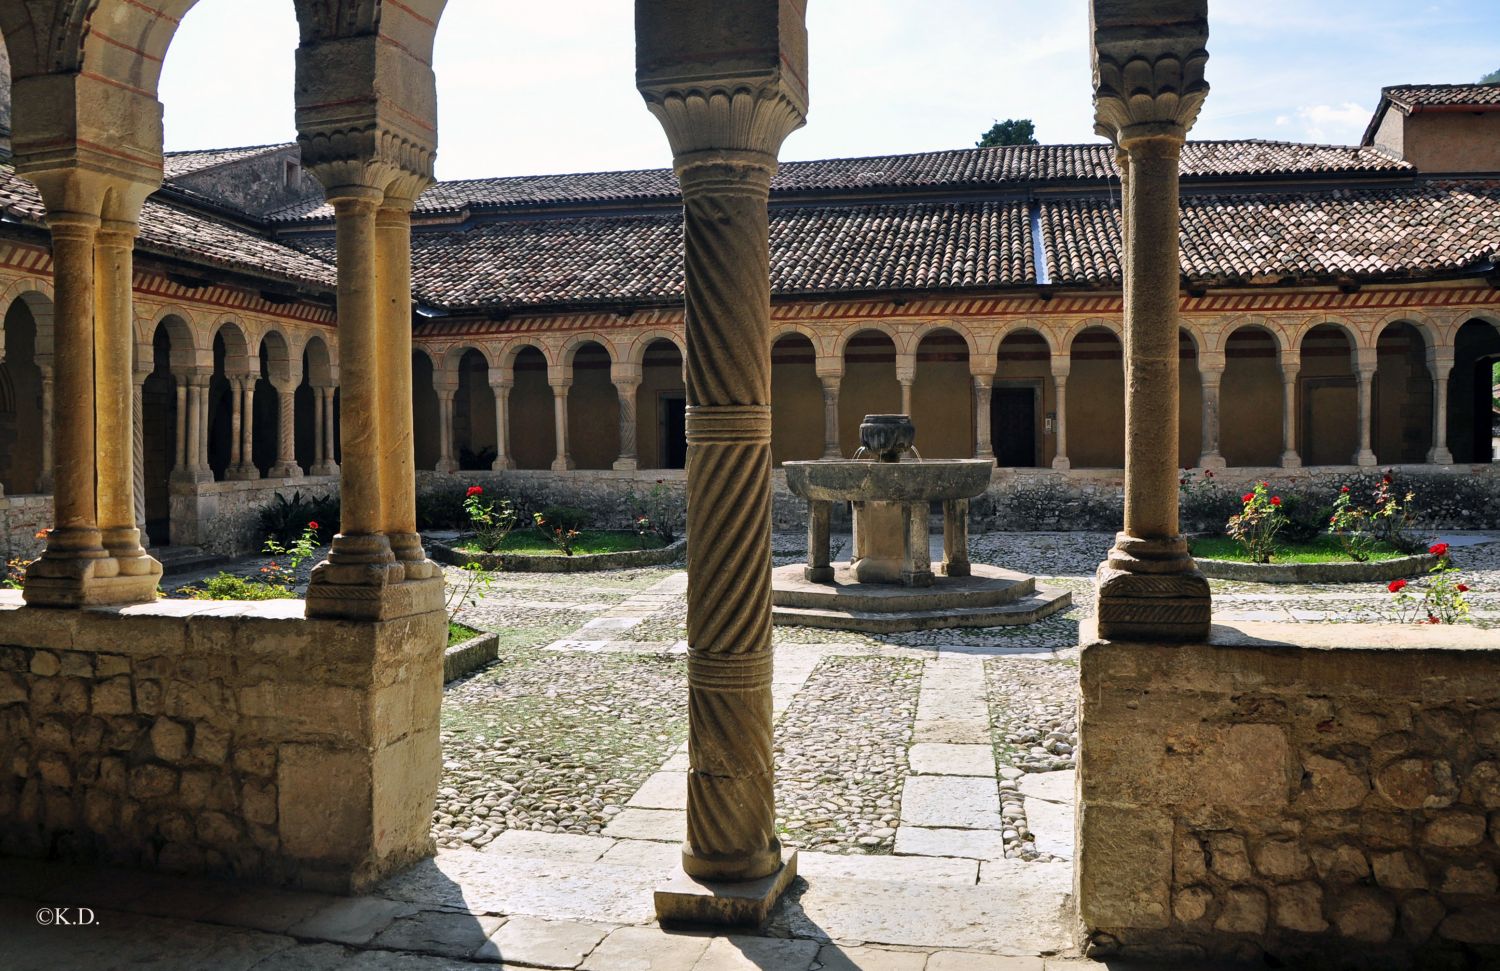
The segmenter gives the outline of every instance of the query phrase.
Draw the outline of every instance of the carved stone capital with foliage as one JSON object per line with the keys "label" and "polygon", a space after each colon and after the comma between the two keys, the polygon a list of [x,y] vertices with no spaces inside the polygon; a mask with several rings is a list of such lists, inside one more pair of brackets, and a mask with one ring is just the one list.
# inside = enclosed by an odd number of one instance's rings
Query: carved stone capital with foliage
{"label": "carved stone capital with foliage", "polygon": [[1091,0],[1092,61],[1096,132],[1123,147],[1138,138],[1169,138],[1182,141],[1196,119],[1210,87],[1204,77],[1207,59],[1207,0]]}

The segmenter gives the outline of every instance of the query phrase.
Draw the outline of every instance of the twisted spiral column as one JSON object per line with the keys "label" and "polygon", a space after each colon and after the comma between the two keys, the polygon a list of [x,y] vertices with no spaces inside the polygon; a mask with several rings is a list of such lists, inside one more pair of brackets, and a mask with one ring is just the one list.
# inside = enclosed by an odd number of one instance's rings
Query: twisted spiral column
{"label": "twisted spiral column", "polygon": [[678,170],[683,189],[687,352],[688,532],[694,539],[688,566],[689,713],[690,731],[684,871],[699,879],[750,880],[774,873],[781,863],[781,845],[776,835],[772,762],[770,506],[771,502],[768,194],[775,156],[745,151],[679,155]]}

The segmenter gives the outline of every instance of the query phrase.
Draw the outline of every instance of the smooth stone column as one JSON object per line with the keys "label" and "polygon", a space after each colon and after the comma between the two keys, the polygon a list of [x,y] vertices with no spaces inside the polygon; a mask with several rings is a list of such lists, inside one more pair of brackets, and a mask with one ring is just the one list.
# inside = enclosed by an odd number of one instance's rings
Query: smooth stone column
{"label": "smooth stone column", "polygon": [[975,458],[995,461],[995,453],[991,435],[991,403],[994,377],[993,373],[974,373],[973,378],[975,413]]}
{"label": "smooth stone column", "polygon": [[1451,349],[1445,349],[1447,354],[1429,353],[1428,363],[1433,385],[1433,445],[1427,456],[1427,462],[1435,464],[1453,464],[1454,460],[1448,444],[1448,428],[1447,415],[1448,383],[1454,363]]}
{"label": "smooth stone column", "polygon": [[1299,468],[1302,464],[1297,447],[1297,387],[1300,365],[1296,360],[1288,360],[1284,355],[1281,366],[1283,389],[1283,451],[1280,464],[1284,468]]}
{"label": "smooth stone column", "polygon": [[301,478],[302,471],[295,458],[295,386],[289,382],[284,385],[275,385],[278,396],[278,452],[276,464],[270,469],[269,478]]}
{"label": "smooth stone column", "polygon": [[559,381],[551,385],[554,401],[554,412],[556,455],[551,465],[552,471],[559,472],[574,469],[574,464],[569,451],[567,401],[571,381]]}
{"label": "smooth stone column", "polygon": [[513,381],[493,377],[493,371],[490,385],[495,403],[497,454],[492,464],[492,470],[499,471],[514,468],[514,461],[510,453],[509,415],[508,415],[510,394],[513,387]]}
{"label": "smooth stone column", "polygon": [[1208,581],[1199,573],[1180,533],[1178,501],[1179,385],[1179,160],[1182,146],[1208,88],[1202,77],[1207,26],[1206,19],[1186,25],[1181,36],[1154,38],[1150,47],[1157,67],[1138,72],[1139,37],[1097,28],[1094,34],[1096,129],[1114,140],[1123,158],[1125,416],[1126,432],[1124,526],[1097,575],[1099,637],[1111,639],[1200,640],[1208,637],[1211,613]]}
{"label": "smooth stone column", "polygon": [[1066,427],[1066,385],[1070,370],[1070,359],[1064,358],[1053,358],[1051,372],[1054,383],[1054,393],[1055,421],[1054,425],[1055,451],[1052,468],[1058,470],[1070,470],[1070,461],[1067,454]]}
{"label": "smooth stone column", "polygon": [[830,538],[831,503],[826,501],[810,500],[808,504],[808,562],[803,572],[806,581],[818,583],[832,583],[834,579],[834,571],[831,565]]}
{"label": "smooth stone column", "polygon": [[200,483],[212,480],[212,472],[206,464],[207,415],[206,410],[207,387],[210,376],[196,369],[182,376],[179,380],[180,423],[184,434],[181,444],[182,463],[179,472],[173,474],[179,481]]}
{"label": "smooth stone column", "polygon": [[1367,467],[1377,465],[1377,458],[1372,449],[1372,415],[1373,381],[1377,368],[1374,349],[1358,349],[1356,353],[1356,365],[1358,384],[1358,398],[1359,448],[1354,458],[1355,464]]}
{"label": "smooth stone column", "polygon": [[824,409],[823,417],[824,431],[824,439],[823,458],[835,460],[843,458],[840,444],[839,425],[839,398],[843,372],[818,374],[821,383]]}
{"label": "smooth stone column", "polygon": [[243,399],[242,386],[244,379],[238,375],[228,377],[231,406],[231,453],[226,478],[235,479],[242,477],[237,473],[244,463],[242,431],[243,419]]}
{"label": "smooth stone column", "polygon": [[1220,394],[1224,365],[1222,361],[1212,363],[1202,359],[1199,363],[1202,393],[1202,442],[1198,465],[1205,469],[1224,469],[1227,464],[1220,452]]}
{"label": "smooth stone column", "polygon": [[187,429],[187,416],[189,408],[187,400],[187,379],[185,375],[173,373],[176,406],[175,413],[175,431],[172,479],[186,479],[189,472],[189,459]]}
{"label": "smooth stone column", "polygon": [[41,406],[42,410],[40,435],[41,441],[41,471],[39,476],[38,489],[42,494],[54,492],[54,451],[53,422],[55,413],[54,394],[54,373],[52,366],[41,367]]}
{"label": "smooth stone column", "polygon": [[900,386],[901,402],[901,414],[912,415],[912,399],[915,375],[914,370],[903,373],[898,367],[897,379]]}
{"label": "smooth stone column", "polygon": [[440,454],[435,467],[436,471],[450,473],[458,471],[459,467],[454,455],[454,420],[456,387],[443,387],[438,389],[440,412]]}
{"label": "smooth stone column", "polygon": [[968,527],[969,499],[943,501],[944,557],[941,568],[943,574],[950,577],[972,576],[968,545]]}
{"label": "smooth stone column", "polygon": [[196,467],[202,481],[212,481],[213,476],[209,461],[208,441],[210,410],[209,394],[211,375],[206,373],[199,376],[198,381],[194,386],[195,402],[195,412],[198,423],[194,440],[197,452]]}
{"label": "smooth stone column", "polygon": [[334,475],[339,474],[336,424],[338,411],[336,403],[337,388],[330,386],[323,389],[323,398],[324,402],[323,417],[324,426],[322,439],[325,451],[324,460],[325,474]]}
{"label": "smooth stone column", "polygon": [[334,413],[333,398],[334,388],[330,386],[314,387],[316,440],[315,445],[315,463],[312,468],[312,475],[328,476],[338,474],[338,466],[334,458]]}

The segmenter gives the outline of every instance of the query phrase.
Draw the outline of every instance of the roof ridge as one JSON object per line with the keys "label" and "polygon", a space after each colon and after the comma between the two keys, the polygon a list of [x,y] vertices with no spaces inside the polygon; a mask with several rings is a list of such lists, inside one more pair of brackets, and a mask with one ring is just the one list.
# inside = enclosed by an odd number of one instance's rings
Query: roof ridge
{"label": "roof ridge", "polygon": [[263,149],[282,148],[290,147],[297,144],[295,140],[271,143],[261,143],[238,146],[223,146],[208,148],[187,149],[164,151],[163,156],[168,157],[195,154],[215,154]]}

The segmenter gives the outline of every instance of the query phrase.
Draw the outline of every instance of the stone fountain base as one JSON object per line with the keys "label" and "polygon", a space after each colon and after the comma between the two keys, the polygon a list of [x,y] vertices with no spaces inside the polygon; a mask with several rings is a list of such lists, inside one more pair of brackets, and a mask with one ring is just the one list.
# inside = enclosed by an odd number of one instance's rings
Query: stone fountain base
{"label": "stone fountain base", "polygon": [[992,627],[1034,623],[1071,605],[1071,592],[1037,585],[1035,577],[986,565],[971,564],[971,576],[936,576],[931,586],[911,587],[881,583],[860,583],[853,575],[848,562],[832,563],[833,582],[812,582],[805,578],[805,567],[798,563],[773,570],[773,623],[780,625],[795,625],[878,634],[961,627]]}

